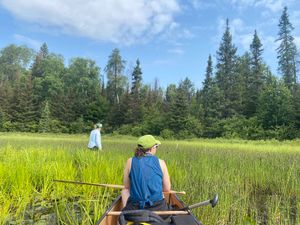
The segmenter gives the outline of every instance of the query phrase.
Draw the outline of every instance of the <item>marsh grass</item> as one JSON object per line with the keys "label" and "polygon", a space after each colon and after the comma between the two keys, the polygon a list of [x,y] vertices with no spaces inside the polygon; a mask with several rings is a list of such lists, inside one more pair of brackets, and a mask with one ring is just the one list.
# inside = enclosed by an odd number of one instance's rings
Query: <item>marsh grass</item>
{"label": "marsh grass", "polygon": [[[213,140],[164,141],[157,153],[159,157],[165,160],[168,166],[173,189],[186,191],[187,195],[181,197],[186,204],[191,204],[205,200],[212,197],[214,193],[219,192],[219,203],[216,208],[202,207],[193,210],[194,214],[205,224],[299,224],[300,168],[300,141],[279,142],[275,141],[257,141],[225,140],[217,139]],[[97,183],[122,184],[123,168],[127,158],[132,156],[136,138],[128,137],[104,136],[103,140],[104,152],[86,150],[88,135],[61,135],[13,134],[0,133],[0,224],[33,224],[42,220],[49,220],[57,224],[94,224],[101,216],[115,197],[119,194],[120,190],[68,184],[54,183],[53,179],[74,180]]]}

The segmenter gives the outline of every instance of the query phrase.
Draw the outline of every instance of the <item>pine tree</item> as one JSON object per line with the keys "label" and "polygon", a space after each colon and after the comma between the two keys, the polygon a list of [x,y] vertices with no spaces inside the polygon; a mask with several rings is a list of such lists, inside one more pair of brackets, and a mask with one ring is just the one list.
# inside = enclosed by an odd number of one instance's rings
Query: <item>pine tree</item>
{"label": "pine tree", "polygon": [[278,37],[276,41],[281,43],[277,49],[278,69],[279,72],[283,77],[284,82],[289,89],[293,92],[295,87],[297,78],[296,71],[297,71],[296,64],[297,48],[294,42],[294,37],[292,36],[292,32],[294,28],[290,22],[289,20],[289,16],[287,12],[287,7],[284,7],[284,8],[283,12],[279,21],[279,30]]}

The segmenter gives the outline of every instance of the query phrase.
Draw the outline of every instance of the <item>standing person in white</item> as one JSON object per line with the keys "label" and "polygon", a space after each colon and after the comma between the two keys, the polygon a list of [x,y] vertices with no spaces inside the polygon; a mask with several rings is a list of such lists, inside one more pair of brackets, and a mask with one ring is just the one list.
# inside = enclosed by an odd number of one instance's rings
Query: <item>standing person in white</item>
{"label": "standing person in white", "polygon": [[102,124],[100,123],[98,123],[94,125],[94,129],[91,131],[89,139],[88,148],[91,150],[100,150],[102,151],[101,137],[101,133],[100,133],[102,126]]}

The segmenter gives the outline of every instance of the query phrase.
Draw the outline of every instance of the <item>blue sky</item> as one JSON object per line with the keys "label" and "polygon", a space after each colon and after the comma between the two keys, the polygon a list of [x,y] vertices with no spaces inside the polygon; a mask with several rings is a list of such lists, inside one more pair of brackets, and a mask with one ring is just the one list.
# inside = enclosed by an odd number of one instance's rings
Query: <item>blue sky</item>
{"label": "blue sky", "polygon": [[277,64],[276,55],[278,24],[284,5],[288,7],[289,19],[295,28],[293,33],[297,47],[300,50],[300,5],[297,0],[157,0],[0,0],[0,49],[10,44],[26,45],[38,51],[43,42],[47,43],[50,51],[64,56],[67,65],[71,57],[86,57],[96,61],[102,72],[113,49],[120,48],[122,58],[127,61],[126,65],[125,74],[129,77],[137,59],[140,58],[144,83],[153,84],[155,79],[159,79],[159,84],[164,87],[172,83],[177,84],[186,77],[192,80],[196,88],[201,88],[209,53],[213,56],[214,66],[216,62],[215,57],[224,29],[226,18],[229,18],[230,30],[233,36],[233,42],[238,48],[238,53],[243,54],[249,47],[256,29],[263,45],[265,62],[271,67],[272,71],[276,73]]}

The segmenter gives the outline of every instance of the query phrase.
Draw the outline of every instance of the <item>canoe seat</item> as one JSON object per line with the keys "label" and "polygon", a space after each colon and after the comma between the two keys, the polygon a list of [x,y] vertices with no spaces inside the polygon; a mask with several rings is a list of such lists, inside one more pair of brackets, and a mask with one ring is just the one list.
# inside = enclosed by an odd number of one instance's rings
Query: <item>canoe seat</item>
{"label": "canoe seat", "polygon": [[127,211],[123,211],[120,216],[119,219],[119,224],[122,225],[140,225],[138,224],[145,225],[168,225],[171,223],[166,223],[160,216],[154,213],[149,210],[129,210]]}
{"label": "canoe seat", "polygon": [[198,225],[198,223],[196,223],[195,218],[191,215],[175,215],[171,217],[172,224],[177,225]]}

